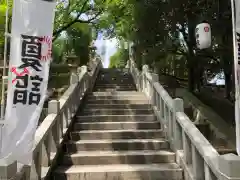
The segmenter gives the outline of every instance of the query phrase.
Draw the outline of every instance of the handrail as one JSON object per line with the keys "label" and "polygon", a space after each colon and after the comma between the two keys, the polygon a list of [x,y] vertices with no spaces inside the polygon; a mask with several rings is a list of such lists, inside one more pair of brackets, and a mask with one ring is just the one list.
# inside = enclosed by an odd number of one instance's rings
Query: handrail
{"label": "handrail", "polygon": [[177,161],[184,170],[184,176],[186,179],[207,180],[220,180],[240,179],[240,173],[236,167],[240,168],[240,157],[233,154],[220,155],[216,150],[202,134],[184,112],[183,100],[178,98],[173,99],[158,81],[158,76],[155,75],[149,72],[147,65],[144,65],[141,73],[137,68],[136,64],[131,59],[129,68],[135,82],[139,91],[144,92],[153,106],[154,111],[164,130],[172,148],[175,152],[177,157]]}
{"label": "handrail", "polygon": [[92,71],[87,73],[87,67],[85,66],[80,67],[77,74],[72,74],[69,87],[61,97],[59,100],[50,100],[48,107],[48,115],[43,121],[37,129],[35,135],[35,142],[33,150],[33,162],[31,166],[24,166],[16,162],[10,163],[0,162],[0,168],[4,169],[7,173],[0,174],[0,179],[28,180],[33,179],[44,179],[48,177],[52,169],[56,164],[57,158],[62,148],[63,143],[63,139],[65,139],[68,131],[68,129],[71,125],[73,116],[75,115],[82,100],[87,92],[91,91],[92,87],[95,82],[98,72],[102,68],[102,64],[100,60],[96,60],[91,64]]}

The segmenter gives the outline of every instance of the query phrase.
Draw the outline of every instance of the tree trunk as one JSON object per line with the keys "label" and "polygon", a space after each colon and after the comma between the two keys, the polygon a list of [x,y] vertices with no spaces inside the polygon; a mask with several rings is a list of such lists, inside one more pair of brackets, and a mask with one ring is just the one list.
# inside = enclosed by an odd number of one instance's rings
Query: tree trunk
{"label": "tree trunk", "polygon": [[190,12],[189,14],[188,12],[188,44],[187,42],[189,52],[188,53],[188,58],[187,56],[188,64],[188,88],[190,92],[194,92],[195,84],[195,69],[194,71],[195,65],[195,55],[193,49],[194,51],[195,41],[195,23],[196,19],[194,15]]}
{"label": "tree trunk", "polygon": [[226,73],[224,70],[225,80],[225,98],[229,99],[230,101],[231,97],[230,95],[231,93],[232,87],[231,78],[231,74],[230,73]]}

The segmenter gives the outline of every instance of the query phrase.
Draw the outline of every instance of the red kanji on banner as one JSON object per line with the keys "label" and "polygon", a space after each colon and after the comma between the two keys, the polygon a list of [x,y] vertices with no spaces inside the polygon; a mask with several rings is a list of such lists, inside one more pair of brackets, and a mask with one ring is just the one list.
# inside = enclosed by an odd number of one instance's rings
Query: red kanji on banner
{"label": "red kanji on banner", "polygon": [[209,32],[209,27],[204,27],[204,31],[206,32]]}
{"label": "red kanji on banner", "polygon": [[49,36],[43,36],[41,41],[40,41],[42,45],[42,51],[41,60],[45,61],[51,58],[52,52],[52,38]]}
{"label": "red kanji on banner", "polygon": [[[17,76],[24,76],[24,75],[29,73],[28,69],[27,68],[23,68],[25,69],[21,72],[17,72],[17,68],[16,67],[12,67],[11,70],[11,72],[15,74]],[[16,78],[12,80],[12,84],[13,83],[18,79]]]}

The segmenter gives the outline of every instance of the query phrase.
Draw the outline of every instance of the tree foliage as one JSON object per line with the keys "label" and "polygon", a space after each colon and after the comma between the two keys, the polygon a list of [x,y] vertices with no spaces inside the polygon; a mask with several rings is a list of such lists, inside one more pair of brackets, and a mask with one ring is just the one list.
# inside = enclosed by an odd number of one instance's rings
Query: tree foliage
{"label": "tree foliage", "polygon": [[54,40],[64,31],[71,27],[71,26],[79,23],[83,23],[87,24],[96,23],[100,16],[103,12],[105,3],[106,3],[106,0],[70,0],[66,1],[62,1],[57,3],[55,15],[54,30],[53,34],[54,38]]}
{"label": "tree foliage", "polygon": [[[180,76],[187,78],[190,91],[200,90],[201,82],[201,77],[204,71],[210,70],[213,71],[224,69],[226,84],[226,96],[229,97],[231,92],[233,79],[232,72],[233,66],[232,33],[230,0],[197,0],[193,1],[185,0],[181,1],[177,0],[124,0],[117,0],[109,6],[110,19],[114,22],[113,27],[108,30],[109,34],[117,37],[126,41],[134,42],[134,56],[139,67],[146,63],[151,67],[157,67],[155,70],[161,72],[171,71],[171,74],[183,74]],[[211,48],[204,50],[199,50],[196,48],[195,31],[195,26],[204,20],[209,22],[212,28],[212,36],[213,42]],[[119,17],[115,19],[115,13]]]}
{"label": "tree foliage", "polygon": [[72,47],[76,56],[79,57],[79,65],[82,65],[87,63],[89,59],[90,51],[90,47],[89,47],[92,40],[92,39],[91,35],[92,31],[91,27],[87,24],[75,24],[73,27],[68,29],[67,32],[68,39],[71,41]]}
{"label": "tree foliage", "polygon": [[116,53],[110,57],[110,61],[109,68],[124,68],[126,65],[126,61],[127,63],[129,53],[127,49],[126,51],[123,47],[119,47]]}
{"label": "tree foliage", "polygon": [[[0,56],[3,52],[4,46],[4,41],[5,35],[4,37],[5,27],[6,14],[7,6],[7,0],[4,0],[0,1]],[[8,10],[9,22],[9,26],[11,22],[12,6],[12,2],[14,1],[10,0],[8,2]]]}
{"label": "tree foliage", "polygon": [[61,63],[65,62],[67,56],[75,56],[79,59],[78,64],[81,65],[85,64],[88,62],[89,58],[91,41],[92,41],[92,29],[90,25],[86,24],[74,24],[73,26],[66,31],[65,37],[63,37],[56,39],[53,44],[53,58],[55,63]]}

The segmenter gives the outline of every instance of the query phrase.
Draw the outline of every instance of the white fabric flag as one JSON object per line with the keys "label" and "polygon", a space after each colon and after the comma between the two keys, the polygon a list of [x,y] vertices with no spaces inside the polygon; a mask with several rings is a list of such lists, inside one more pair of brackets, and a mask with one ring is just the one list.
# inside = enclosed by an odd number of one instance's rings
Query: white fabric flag
{"label": "white fabric flag", "polygon": [[8,85],[7,102],[5,120],[5,124],[2,130],[2,144],[0,158],[4,158],[8,157],[11,160],[16,160],[24,164],[29,165],[31,164],[34,139],[35,133],[46,95],[47,90],[52,43],[52,37],[55,7],[56,3],[54,1],[34,0],[14,0],[12,18],[11,41]]}
{"label": "white fabric flag", "polygon": [[240,67],[240,1],[238,0],[231,0],[232,10],[232,19],[233,33],[233,37],[234,55],[234,59],[235,79],[235,115],[236,133],[236,147],[238,155],[240,155],[240,111]]}

